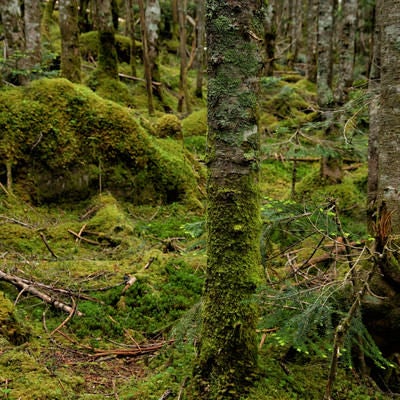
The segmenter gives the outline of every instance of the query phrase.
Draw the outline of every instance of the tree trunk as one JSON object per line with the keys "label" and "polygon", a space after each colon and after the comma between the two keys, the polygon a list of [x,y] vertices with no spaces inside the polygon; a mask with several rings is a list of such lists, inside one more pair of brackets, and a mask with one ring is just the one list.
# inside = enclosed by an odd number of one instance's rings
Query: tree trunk
{"label": "tree trunk", "polygon": [[100,71],[106,76],[112,79],[118,79],[118,65],[113,21],[112,17],[111,0],[99,0],[95,2],[97,27],[98,33],[98,43],[99,49],[98,66]]}
{"label": "tree trunk", "polygon": [[216,0],[208,0],[206,29],[207,37],[209,82],[208,84],[208,178],[207,183],[208,209],[207,213],[208,247],[207,273],[203,298],[203,322],[201,334],[199,357],[195,371],[199,399],[239,399],[255,376],[257,361],[256,327],[257,313],[251,299],[256,287],[255,283],[260,262],[259,247],[260,217],[258,175],[259,134],[257,124],[257,98],[258,80],[261,64],[257,41],[254,34],[261,25],[261,1],[230,0],[223,2]]}
{"label": "tree trunk", "polygon": [[367,214],[369,230],[372,235],[373,233],[373,226],[375,219],[377,203],[378,187],[378,163],[379,151],[378,147],[379,129],[379,105],[380,83],[380,70],[381,66],[380,53],[380,31],[379,27],[376,23],[373,38],[371,69],[369,80],[369,91],[371,98],[369,110],[369,125],[368,148],[368,173],[367,196]]}
{"label": "tree trunk", "polygon": [[399,155],[400,147],[400,112],[398,105],[400,102],[400,49],[398,45],[398,39],[400,36],[400,0],[386,0],[382,2],[382,11],[377,13],[378,21],[381,31],[381,86],[379,106],[379,110],[377,122],[379,127],[378,140],[379,155],[378,174],[378,197],[379,201],[384,203],[391,216],[391,221],[392,233],[396,234],[400,233],[400,206],[399,202],[400,198],[400,159]]}
{"label": "tree trunk", "polygon": [[88,32],[92,30],[93,28],[93,24],[90,20],[89,15],[90,17],[89,6],[90,0],[79,0],[79,14],[78,18],[79,22],[79,31],[83,33],[84,32]]}
{"label": "tree trunk", "polygon": [[273,76],[275,55],[276,38],[277,34],[276,14],[275,5],[273,1],[265,5],[264,12],[263,24],[264,28],[264,46],[265,52],[264,69],[263,74],[266,76]]}
{"label": "tree trunk", "polygon": [[204,49],[205,43],[205,4],[204,0],[197,0],[196,5],[196,12],[197,16],[196,23],[196,68],[197,72],[196,77],[196,84],[195,95],[198,99],[203,97],[203,77],[205,53]]}
{"label": "tree trunk", "polygon": [[186,113],[190,114],[191,110],[187,80],[187,67],[186,44],[186,24],[187,0],[178,0],[179,30],[180,28],[180,44],[179,48],[180,62],[180,74],[179,93],[178,108],[178,112],[183,112],[184,108],[185,108]]}
{"label": "tree trunk", "polygon": [[299,0],[289,0],[289,25],[288,29],[290,34],[290,43],[288,59],[288,66],[293,69],[294,64],[297,60],[302,38],[302,2]]}
{"label": "tree trunk", "polygon": [[20,5],[18,0],[0,0],[0,6],[1,20],[3,25],[5,38],[4,41],[4,56],[6,64],[6,69],[4,75],[4,79],[12,81],[15,84],[23,84],[27,82],[27,80],[24,75],[25,65],[25,61],[23,55],[25,52],[25,46],[24,25],[22,17]]}
{"label": "tree trunk", "polygon": [[[159,50],[159,25],[161,18],[161,10],[159,0],[146,0],[145,17],[145,24],[147,36],[148,51],[149,65],[151,72],[152,79],[156,81],[160,81],[160,75],[158,62]],[[161,86],[153,86],[152,89],[153,95],[157,96],[161,101],[162,99]]]}
{"label": "tree trunk", "polygon": [[133,6],[133,0],[126,0],[126,22],[127,34],[131,40],[130,55],[130,59],[131,73],[135,78],[137,74],[136,69],[136,56],[137,52],[136,49],[135,26]]}
{"label": "tree trunk", "polygon": [[143,60],[145,76],[146,83],[146,87],[148,98],[148,111],[151,116],[154,112],[152,85],[152,74],[149,55],[148,46],[147,34],[144,3],[143,0],[138,0],[139,8],[140,19],[141,31],[142,42],[143,54]]}
{"label": "tree trunk", "polygon": [[308,0],[307,7],[307,17],[306,36],[307,50],[306,57],[307,61],[306,72],[306,78],[310,81],[316,83],[317,81],[317,55],[318,21],[318,0]]}
{"label": "tree trunk", "polygon": [[25,0],[24,5],[25,39],[26,48],[27,56],[27,67],[31,70],[40,66],[41,60],[41,5],[40,0]]}
{"label": "tree trunk", "polygon": [[179,26],[178,7],[178,0],[173,0],[171,1],[172,15],[172,30],[171,32],[172,36],[172,40],[180,40],[178,39],[179,31]]}
{"label": "tree trunk", "polygon": [[78,14],[78,5],[77,0],[59,0],[59,19],[61,35],[61,76],[66,78],[73,82],[79,83],[81,80],[81,61],[79,45]]}
{"label": "tree trunk", "polygon": [[324,109],[331,105],[333,101],[332,82],[333,52],[333,0],[320,0],[318,11],[319,12],[318,19],[318,49],[317,72],[317,93],[319,106]]}
{"label": "tree trunk", "polygon": [[[371,122],[370,155],[378,149],[377,172],[377,181],[375,177],[375,164],[369,163],[370,171],[368,198],[375,202],[374,206],[375,260],[380,270],[371,286],[371,292],[378,295],[371,300],[365,299],[363,306],[363,314],[366,325],[386,358],[400,351],[400,344],[398,340],[400,333],[399,325],[400,311],[400,258],[398,254],[398,236],[400,232],[400,206],[399,202],[400,172],[400,159],[398,155],[400,147],[400,112],[398,106],[400,99],[400,49],[398,45],[398,39],[400,35],[400,0],[378,0],[376,7],[376,20],[379,33],[380,53],[376,51],[374,64],[378,66],[372,70],[372,77],[378,80],[371,80],[371,88],[378,97],[371,103]],[[380,87],[378,87],[379,79],[380,70]],[[397,378],[396,387],[399,383]]]}
{"label": "tree trunk", "polygon": [[340,105],[344,104],[347,99],[347,91],[351,86],[353,82],[353,75],[355,55],[355,38],[357,15],[357,0],[342,0],[341,18],[341,22],[338,41],[339,65],[338,72],[338,77],[339,77],[335,92],[335,102]]}

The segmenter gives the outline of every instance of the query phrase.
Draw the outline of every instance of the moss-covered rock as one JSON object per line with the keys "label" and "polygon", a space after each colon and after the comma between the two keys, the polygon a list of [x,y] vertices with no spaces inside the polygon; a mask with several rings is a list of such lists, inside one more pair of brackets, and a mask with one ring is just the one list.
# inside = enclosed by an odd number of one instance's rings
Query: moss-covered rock
{"label": "moss-covered rock", "polygon": [[192,136],[205,136],[207,131],[207,112],[206,108],[201,109],[192,113],[182,121],[182,127],[183,133],[185,137]]}
{"label": "moss-covered rock", "polygon": [[168,137],[180,139],[182,138],[182,128],[181,123],[179,119],[176,115],[172,114],[166,114],[159,118],[156,124],[155,128],[155,132],[156,136],[160,138],[164,138]]}
{"label": "moss-covered rock", "polygon": [[[190,197],[197,196],[198,177],[194,171],[200,171],[200,167],[189,161],[181,145],[152,137],[138,123],[131,110],[101,98],[85,87],[73,84],[63,79],[43,79],[23,88],[14,88],[0,92],[0,158],[11,166],[15,188],[24,193],[29,193],[31,199],[37,202],[79,200],[104,190],[109,190],[118,196],[137,204],[158,201],[164,203],[185,200],[194,205],[199,202]],[[4,166],[0,175],[0,180],[6,181]]]}
{"label": "moss-covered rock", "polygon": [[30,334],[29,330],[19,324],[16,319],[14,315],[14,307],[10,300],[5,297],[3,292],[0,291],[0,344],[4,339],[7,341],[15,345],[19,345],[25,342],[29,338]]}

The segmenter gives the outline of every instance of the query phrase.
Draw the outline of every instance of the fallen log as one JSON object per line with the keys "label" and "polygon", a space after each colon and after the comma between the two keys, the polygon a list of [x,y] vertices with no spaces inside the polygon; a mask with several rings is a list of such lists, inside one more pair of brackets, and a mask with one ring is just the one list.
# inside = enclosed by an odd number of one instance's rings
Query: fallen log
{"label": "fallen log", "polygon": [[[47,294],[40,291],[34,286],[34,282],[28,283],[24,280],[14,275],[6,273],[0,270],[0,279],[8,282],[25,292],[27,292],[49,304],[54,306],[54,307],[70,314],[70,313],[74,312],[74,308],[55,298]],[[75,311],[75,314],[79,316],[84,315],[79,311]]]}

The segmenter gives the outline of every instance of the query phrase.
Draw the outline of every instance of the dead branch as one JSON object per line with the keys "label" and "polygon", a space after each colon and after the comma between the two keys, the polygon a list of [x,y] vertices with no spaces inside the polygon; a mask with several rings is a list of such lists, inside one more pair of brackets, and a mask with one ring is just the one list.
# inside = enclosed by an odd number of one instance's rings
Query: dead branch
{"label": "dead branch", "polygon": [[172,391],[171,389],[167,389],[162,395],[159,400],[164,400],[168,398],[168,397],[172,395]]}
{"label": "dead branch", "polygon": [[[40,291],[36,288],[30,284],[26,283],[26,281],[14,275],[8,274],[0,270],[0,279],[8,282],[12,284],[18,288],[23,290],[39,298],[45,302],[65,312],[70,313],[73,311],[75,311],[74,308],[66,304],[47,294]],[[84,315],[80,312],[76,310],[76,315],[80,316]]]}
{"label": "dead branch", "polygon": [[[33,281],[23,278],[19,278],[20,280],[30,286],[34,286],[42,288],[49,291],[59,293],[65,296],[73,297],[99,303],[104,303],[98,299],[84,294],[80,292],[78,293],[74,293],[73,291],[66,289],[54,287],[50,285],[47,285],[41,282],[37,282]],[[120,286],[121,284],[117,285]]]}
{"label": "dead branch", "polygon": [[376,270],[376,265],[369,271],[369,272],[362,286],[355,295],[354,300],[347,314],[340,322],[337,326],[335,331],[334,342],[328,379],[324,396],[324,400],[331,400],[334,383],[336,378],[338,361],[341,351],[344,346],[345,338],[350,327],[351,322],[358,309],[360,308],[362,300],[368,288],[369,283]]}
{"label": "dead branch", "polygon": [[64,326],[65,326],[67,322],[71,319],[74,314],[75,314],[77,306],[76,303],[72,297],[71,299],[73,303],[73,306],[70,313],[69,314],[67,318],[50,333],[50,337],[51,336]]}
{"label": "dead branch", "polygon": [[73,231],[70,229],[68,229],[68,232],[80,240],[81,240],[93,245],[101,245],[101,243],[86,238]]}
{"label": "dead branch", "polygon": [[49,245],[43,232],[39,232],[40,236],[46,247],[54,258],[57,259],[58,259],[57,255],[55,254]]}
{"label": "dead branch", "polygon": [[0,218],[8,221],[22,226],[28,228],[33,228],[33,226],[27,223],[25,223],[21,221],[14,218],[9,217],[2,215],[0,215]]}
{"label": "dead branch", "polygon": [[89,355],[92,358],[96,358],[115,355],[120,357],[135,356],[151,353],[161,349],[166,345],[174,343],[174,339],[171,340],[141,345],[139,349],[138,347],[133,348],[103,349],[93,349],[95,352]]}
{"label": "dead branch", "polygon": [[[130,276],[132,277],[127,276],[125,287],[123,289],[121,293],[121,296],[123,296],[128,289],[135,283],[137,279],[136,275]],[[147,263],[139,272],[140,273],[148,269],[153,262],[155,258],[153,257],[151,257]]]}

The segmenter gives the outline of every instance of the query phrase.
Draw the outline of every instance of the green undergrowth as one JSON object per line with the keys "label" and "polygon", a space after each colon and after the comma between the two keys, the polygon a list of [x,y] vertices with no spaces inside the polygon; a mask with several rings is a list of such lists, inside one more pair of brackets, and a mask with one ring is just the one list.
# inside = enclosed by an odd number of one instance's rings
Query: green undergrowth
{"label": "green undergrowth", "polygon": [[[1,314],[0,388],[7,398],[42,399],[75,399],[104,398],[104,395],[94,395],[84,382],[89,371],[83,369],[84,357],[67,367],[63,358],[68,358],[72,348],[84,355],[90,349],[107,349],[140,343],[170,338],[173,326],[200,298],[204,276],[205,254],[197,249],[192,261],[191,245],[195,240],[185,226],[203,219],[200,212],[188,212],[187,207],[181,204],[151,206],[147,205],[137,206],[119,201],[108,193],[93,197],[87,202],[61,207],[34,206],[14,196],[6,196],[3,192],[0,196],[0,207],[2,271],[38,282],[45,285],[66,290],[74,296],[86,295],[82,298],[76,297],[77,308],[83,315],[74,315],[62,329],[65,336],[56,333],[50,338],[49,333],[65,322],[66,314],[28,293],[22,293],[10,283],[0,281]],[[51,293],[69,305],[69,296]],[[137,280],[124,291],[127,280],[134,276]],[[138,358],[138,370],[147,369]],[[123,378],[118,384],[118,391],[125,386]],[[47,290],[38,286],[38,290]]]}

